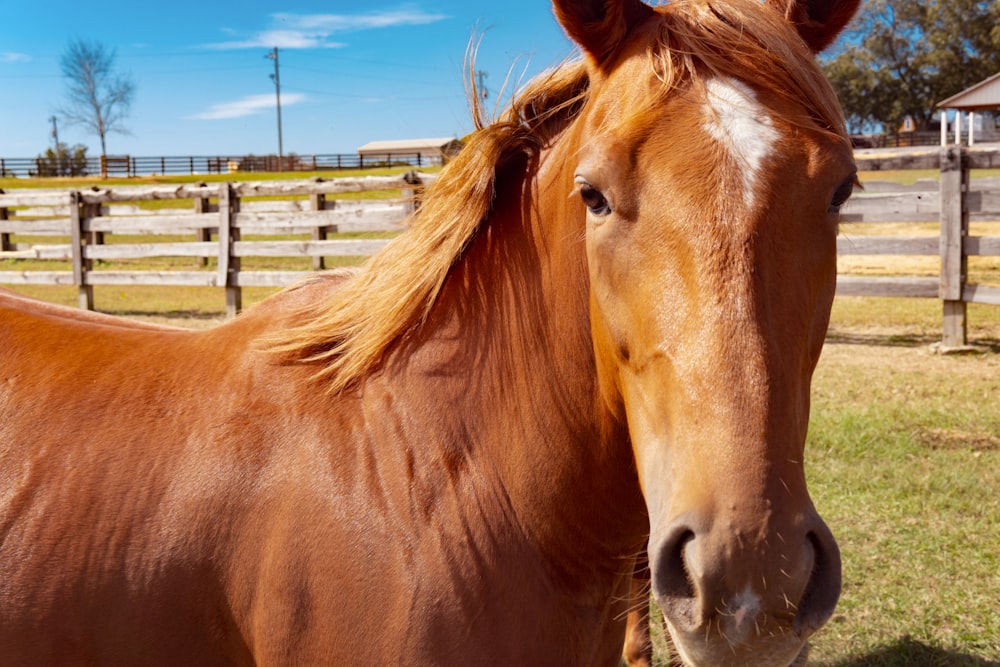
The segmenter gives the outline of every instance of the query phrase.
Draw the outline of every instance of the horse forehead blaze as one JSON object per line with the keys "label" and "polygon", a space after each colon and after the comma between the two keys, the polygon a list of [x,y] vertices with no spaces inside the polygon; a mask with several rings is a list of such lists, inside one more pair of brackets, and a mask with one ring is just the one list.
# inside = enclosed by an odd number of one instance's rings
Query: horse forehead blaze
{"label": "horse forehead blaze", "polygon": [[774,153],[779,136],[768,111],[758,100],[755,91],[740,81],[726,77],[711,77],[705,83],[706,92],[705,119],[702,126],[736,163],[741,177],[744,200],[751,209],[755,203],[758,183],[768,157]]}

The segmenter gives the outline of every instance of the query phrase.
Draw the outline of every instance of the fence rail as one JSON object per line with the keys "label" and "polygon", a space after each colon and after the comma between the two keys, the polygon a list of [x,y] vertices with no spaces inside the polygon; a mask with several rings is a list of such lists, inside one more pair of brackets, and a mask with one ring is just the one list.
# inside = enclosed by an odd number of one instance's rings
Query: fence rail
{"label": "fence rail", "polygon": [[[0,194],[0,260],[30,259],[72,262],[71,270],[0,270],[0,283],[77,285],[82,307],[92,308],[94,285],[195,285],[225,287],[230,314],[240,309],[242,287],[287,285],[301,277],[304,272],[252,270],[240,265],[243,258],[308,257],[314,268],[322,268],[326,257],[371,255],[387,242],[379,239],[342,238],[343,233],[362,231],[398,231],[414,203],[412,192],[433,177],[412,172],[406,176],[177,185],[104,187],[85,190],[17,190]],[[971,236],[969,221],[1000,221],[1000,178],[969,179],[969,169],[1000,167],[1000,151],[952,147],[900,155],[859,152],[857,161],[861,170],[940,168],[940,179],[920,181],[911,186],[873,183],[850,200],[841,214],[844,232],[838,240],[839,255],[896,255],[940,257],[940,274],[934,277],[840,275],[837,295],[933,298],[943,300],[943,345],[953,347],[966,345],[966,304],[972,303],[1000,304],[1000,286],[969,284],[967,263],[970,256],[1000,256],[1000,236]],[[204,268],[188,271],[114,271],[95,267],[95,262],[168,256],[198,258]],[[937,236],[850,234],[850,224],[867,222],[940,223]],[[353,201],[337,198],[345,193],[391,189],[406,193],[389,201]],[[142,209],[142,201],[187,200],[189,208]],[[103,235],[144,234],[142,242],[104,243]],[[155,241],[155,234],[191,235],[192,241]],[[37,237],[54,235],[54,242],[38,242]],[[16,241],[20,237],[36,237],[32,243]],[[217,264],[214,272],[206,267],[210,258]]]}

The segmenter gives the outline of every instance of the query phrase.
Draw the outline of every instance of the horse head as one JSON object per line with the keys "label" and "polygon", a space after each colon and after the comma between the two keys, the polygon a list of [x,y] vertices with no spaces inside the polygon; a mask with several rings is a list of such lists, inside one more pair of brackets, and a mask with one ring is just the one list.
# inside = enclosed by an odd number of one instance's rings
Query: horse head
{"label": "horse head", "polygon": [[814,61],[815,53],[830,44],[854,13],[858,0],[677,0],[655,9],[635,0],[555,0],[559,21],[585,53],[590,81],[589,95],[565,141],[577,198],[575,215],[585,221],[592,336],[603,403],[627,424],[650,524],[648,551],[653,593],[681,657],[692,665],[786,665],[803,656],[807,638],[829,619],[838,600],[841,582],[839,547],[809,498],[803,465],[812,373],[821,352],[835,290],[837,214],[857,178],[838,103]]}

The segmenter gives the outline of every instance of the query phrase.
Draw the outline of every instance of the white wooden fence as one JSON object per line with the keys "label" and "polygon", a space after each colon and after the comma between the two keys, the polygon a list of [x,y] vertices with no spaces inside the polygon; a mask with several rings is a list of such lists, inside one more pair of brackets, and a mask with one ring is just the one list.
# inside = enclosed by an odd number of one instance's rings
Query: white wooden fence
{"label": "white wooden fence", "polygon": [[[433,175],[411,172],[402,176],[180,185],[94,187],[82,190],[51,190],[21,189],[0,193],[0,283],[19,285],[34,284],[77,285],[81,307],[93,309],[93,287],[103,285],[166,285],[226,287],[228,313],[235,314],[241,307],[243,286],[287,286],[303,276],[303,271],[241,270],[242,257],[311,257],[313,269],[324,268],[324,257],[372,255],[388,240],[337,237],[349,232],[398,232],[414,206],[421,186],[433,180]],[[157,257],[199,257],[203,268],[215,257],[215,271],[202,268],[188,271],[112,270],[95,266],[94,262]],[[71,261],[71,269],[16,270],[15,262],[1,261],[18,259]],[[336,197],[347,193],[397,189],[402,195],[391,199],[357,200]],[[140,202],[167,200],[194,202],[189,209],[139,207]],[[140,243],[105,243],[105,234],[147,236]],[[190,241],[156,241],[166,235],[192,237]]]}

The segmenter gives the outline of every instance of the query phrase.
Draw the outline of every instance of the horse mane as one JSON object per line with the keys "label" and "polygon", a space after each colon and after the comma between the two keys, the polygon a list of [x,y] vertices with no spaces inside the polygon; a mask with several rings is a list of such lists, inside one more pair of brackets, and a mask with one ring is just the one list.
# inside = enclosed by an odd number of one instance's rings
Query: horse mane
{"label": "horse mane", "polygon": [[301,313],[302,324],[277,333],[263,341],[266,347],[287,360],[317,364],[316,378],[328,382],[327,389],[336,394],[376,366],[393,343],[426,319],[449,273],[492,210],[499,172],[516,160],[537,155],[574,116],[587,88],[587,72],[582,63],[571,63],[549,72],[530,82],[498,119],[489,123],[477,95],[470,95],[476,129],[462,150],[429,187],[417,212],[408,220],[408,229],[391,241],[321,303],[314,304]]}
{"label": "horse mane", "polygon": [[[317,377],[332,394],[344,390],[380,363],[391,346],[426,320],[450,272],[491,213],[500,173],[519,159],[525,166],[518,177],[526,178],[537,155],[574,119],[588,98],[590,83],[586,65],[575,60],[539,76],[515,96],[506,112],[490,123],[473,88],[470,98],[476,129],[459,155],[442,171],[404,231],[321,302],[310,305],[300,313],[300,324],[271,335],[263,344],[286,361],[315,364]],[[664,7],[657,47],[650,52],[652,69],[662,82],[662,95],[667,95],[685,81],[699,81],[704,71],[745,80],[752,71],[754,84],[803,104],[809,117],[803,121],[847,139],[842,113],[836,98],[805,44],[777,11],[762,11],[762,0],[674,0]]]}

